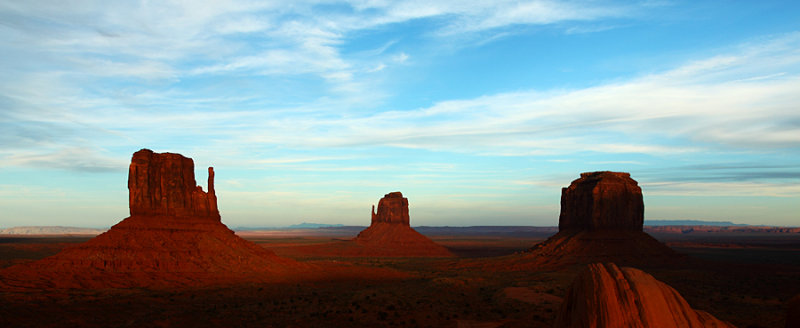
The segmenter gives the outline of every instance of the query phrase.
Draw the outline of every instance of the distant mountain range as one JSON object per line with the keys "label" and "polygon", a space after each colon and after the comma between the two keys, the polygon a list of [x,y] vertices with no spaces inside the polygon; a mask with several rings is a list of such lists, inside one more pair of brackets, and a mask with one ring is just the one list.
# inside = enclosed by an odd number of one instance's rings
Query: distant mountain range
{"label": "distant mountain range", "polygon": [[[678,232],[685,233],[689,231],[745,231],[776,232],[800,232],[800,228],[756,226],[744,224],[737,224],[727,221],[675,220],[645,220],[645,231],[652,232]],[[486,235],[503,236],[534,237],[549,236],[559,231],[557,226],[542,227],[530,226],[478,226],[460,227],[438,226],[417,226],[413,228],[424,235]],[[344,236],[354,235],[367,227],[363,226],[346,226],[341,224],[310,223],[304,222],[286,227],[233,227],[234,231],[245,233],[254,233],[268,231],[274,231],[279,234],[289,234],[293,233]],[[0,235],[99,235],[108,229],[58,226],[20,226],[0,229]]]}
{"label": "distant mountain range", "polygon": [[645,220],[644,223],[645,226],[750,226],[746,224],[736,224],[729,221],[713,221],[691,220]]}
{"label": "distant mountain range", "polygon": [[235,231],[245,231],[268,230],[280,230],[303,229],[309,229],[332,228],[339,228],[346,227],[342,224],[331,224],[315,223],[311,223],[303,222],[303,223],[282,227],[240,227],[242,226],[230,228]]}
{"label": "distant mountain range", "polygon": [[291,225],[286,228],[291,229],[310,229],[325,228],[342,227],[345,225],[341,224],[332,224],[312,223],[308,223],[304,222],[300,224]]}
{"label": "distant mountain range", "polygon": [[107,229],[59,226],[20,226],[18,227],[13,227],[4,229],[0,229],[0,235],[74,235],[97,235],[106,231]]}

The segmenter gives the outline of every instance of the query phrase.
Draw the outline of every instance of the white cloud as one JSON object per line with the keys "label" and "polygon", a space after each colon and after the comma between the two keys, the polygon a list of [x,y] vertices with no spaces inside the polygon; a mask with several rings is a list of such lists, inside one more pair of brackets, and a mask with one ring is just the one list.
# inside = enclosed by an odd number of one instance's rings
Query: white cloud
{"label": "white cloud", "polygon": [[28,167],[51,168],[89,172],[104,172],[125,170],[127,166],[128,162],[114,157],[100,155],[100,151],[84,148],[72,147],[46,152],[36,152],[32,151],[24,152],[18,151],[11,153],[0,153],[0,167],[5,166]]}
{"label": "white cloud", "polygon": [[779,197],[783,198],[800,196],[800,185],[793,183],[739,182],[651,182],[640,184],[648,196],[674,196],[691,197],[706,196],[710,197],[729,196],[748,196],[771,197]]}

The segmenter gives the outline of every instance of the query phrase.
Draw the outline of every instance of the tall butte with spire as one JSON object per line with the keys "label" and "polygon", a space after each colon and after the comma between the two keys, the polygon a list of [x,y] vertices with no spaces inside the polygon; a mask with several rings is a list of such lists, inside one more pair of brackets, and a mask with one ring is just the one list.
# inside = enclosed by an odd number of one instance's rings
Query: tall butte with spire
{"label": "tall butte with spire", "polygon": [[214,170],[209,166],[208,193],[196,184],[192,159],[173,153],[156,153],[148,149],[143,149],[133,154],[129,170],[128,183],[130,216],[112,227],[106,232],[84,243],[66,248],[56,255],[37,261],[10,267],[0,272],[1,281],[8,286],[31,287],[78,288],[149,287],[204,284],[248,277],[260,280],[282,280],[307,266],[293,260],[279,257],[272,252],[237,236],[221,222],[214,187]]}
{"label": "tall butte with spire", "polygon": [[201,186],[196,185],[193,160],[176,153],[155,153],[147,149],[143,149],[133,154],[129,170],[128,182],[130,214],[146,216],[161,215],[195,217],[204,217],[219,220],[220,218],[214,186],[214,172],[213,167],[208,167],[208,193],[204,192]]}
{"label": "tall butte with spire", "polygon": [[371,224],[368,228],[360,232],[354,240],[356,244],[363,247],[363,253],[375,256],[454,256],[451,252],[410,227],[409,208],[408,198],[403,197],[402,192],[392,192],[387,194],[379,201],[376,213],[374,204],[372,208]]}

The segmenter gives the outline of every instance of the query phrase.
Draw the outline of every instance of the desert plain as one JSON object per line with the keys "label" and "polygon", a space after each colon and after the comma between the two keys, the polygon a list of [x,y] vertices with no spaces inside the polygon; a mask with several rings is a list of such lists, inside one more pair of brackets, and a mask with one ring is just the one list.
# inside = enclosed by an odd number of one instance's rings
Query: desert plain
{"label": "desert plain", "polygon": [[[63,290],[36,289],[24,290],[3,290],[0,296],[0,325],[7,327],[78,326],[95,327],[120,326],[140,327],[147,326],[313,327],[336,326],[453,327],[552,327],[566,290],[583,265],[514,270],[503,266],[503,260],[518,257],[535,244],[545,240],[554,230],[519,227],[447,229],[443,234],[427,234],[431,239],[456,254],[454,258],[394,257],[354,257],[316,256],[305,252],[304,246],[323,245],[349,240],[361,227],[266,231],[239,231],[240,236],[280,255],[304,262],[333,262],[391,270],[402,273],[403,277],[375,277],[364,279],[276,283],[219,284],[200,288]],[[679,291],[693,307],[704,310],[739,327],[785,327],[786,302],[800,291],[800,238],[797,232],[768,232],[755,228],[733,231],[710,227],[700,232],[680,232],[693,227],[646,228],[654,236],[685,257],[678,263],[639,267]],[[37,236],[9,235],[0,238],[0,268],[32,261],[55,254],[65,247],[88,241],[92,236],[58,235]]]}

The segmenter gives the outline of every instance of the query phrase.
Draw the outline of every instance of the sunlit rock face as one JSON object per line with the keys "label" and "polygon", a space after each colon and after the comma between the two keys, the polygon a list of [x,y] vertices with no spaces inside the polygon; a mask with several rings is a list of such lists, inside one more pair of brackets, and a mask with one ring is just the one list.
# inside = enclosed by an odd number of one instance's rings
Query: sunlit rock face
{"label": "sunlit rock face", "polygon": [[208,193],[204,192],[201,187],[196,184],[194,173],[194,164],[192,159],[173,153],[155,153],[148,149],[143,149],[134,153],[129,168],[128,188],[129,192],[129,205],[131,215],[164,215],[187,216],[220,218],[214,187],[214,168],[208,167]]}
{"label": "sunlit rock face", "polygon": [[626,267],[619,268],[614,263],[595,263],[587,266],[572,283],[566,295],[556,322],[555,327],[561,328],[596,327],[594,328],[630,327],[734,327],[729,323],[719,320],[707,312],[692,309],[683,297],[673,288],[638,269]]}
{"label": "sunlit rock face", "polygon": [[565,231],[625,230],[630,231],[643,231],[644,209],[642,191],[637,182],[631,178],[629,173],[601,171],[595,172],[582,173],[580,178],[572,182],[570,186],[562,189],[561,204],[561,210],[559,220],[559,231]]}
{"label": "sunlit rock face", "polygon": [[401,192],[392,192],[387,194],[379,201],[377,214],[373,209],[371,224],[380,223],[392,223],[401,224],[406,226],[410,226],[409,219],[408,199],[404,197]]}

